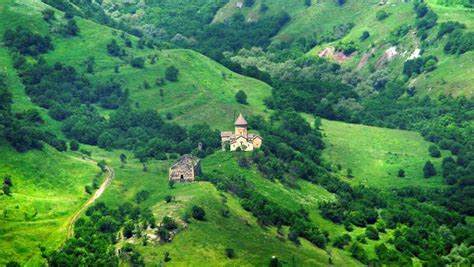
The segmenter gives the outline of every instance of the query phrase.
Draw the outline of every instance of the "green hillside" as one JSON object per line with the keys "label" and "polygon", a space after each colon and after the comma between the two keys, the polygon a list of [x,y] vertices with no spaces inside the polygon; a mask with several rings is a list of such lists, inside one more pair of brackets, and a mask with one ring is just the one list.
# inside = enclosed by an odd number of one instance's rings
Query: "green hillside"
{"label": "green hillside", "polygon": [[[19,153],[0,140],[0,179],[10,174],[14,183],[12,196],[0,195],[0,266],[12,260],[28,266],[38,266],[45,263],[38,246],[44,246],[48,262],[62,266],[83,260],[82,265],[141,266],[267,266],[274,255],[286,266],[309,266],[416,265],[441,265],[449,261],[443,256],[469,261],[469,255],[457,255],[451,251],[461,244],[473,245],[465,218],[469,216],[469,192],[454,193],[467,181],[470,156],[455,138],[462,135],[469,137],[470,123],[447,117],[458,113],[468,121],[471,115],[456,111],[469,105],[449,102],[449,114],[441,119],[424,117],[419,123],[430,123],[431,128],[415,128],[428,131],[431,138],[443,139],[450,149],[459,148],[457,156],[446,160],[429,157],[428,146],[433,145],[416,132],[322,120],[321,132],[312,128],[315,118],[306,114],[298,115],[296,97],[307,108],[333,101],[349,121],[356,121],[352,115],[364,109],[354,98],[355,93],[339,84],[326,83],[290,88],[295,93],[276,98],[285,89],[275,80],[275,90],[261,81],[238,74],[194,50],[176,48],[165,41],[141,46],[142,39],[78,16],[74,18],[81,30],[78,36],[62,36],[54,24],[46,23],[42,11],[53,8],[37,0],[0,0],[0,37],[7,30],[20,25],[40,34],[51,36],[54,49],[40,56],[50,65],[58,62],[75,67],[78,74],[91,82],[91,91],[101,89],[99,85],[115,80],[126,90],[129,98],[115,98],[119,112],[103,107],[101,102],[77,97],[74,104],[62,99],[52,103],[67,106],[72,114],[62,122],[53,120],[48,113],[31,102],[13,65],[11,50],[0,45],[1,72],[7,76],[7,88],[12,92],[14,113],[37,108],[44,121],[39,127],[55,134],[62,140],[71,141],[61,130],[72,117],[87,127],[85,107],[95,106],[103,117],[91,122],[104,142],[80,144],[83,157],[75,152],[59,152],[47,145],[42,149]],[[317,46],[306,55],[315,58],[323,49],[354,40],[359,52],[342,64],[343,70],[358,68],[358,78],[368,76],[390,45],[387,33],[405,23],[413,24],[415,19],[412,5],[397,0],[380,6],[377,1],[349,1],[340,8],[332,0],[314,1],[308,8],[304,1],[256,0],[252,7],[237,10],[233,0],[219,10],[222,1],[195,0],[172,11],[178,1],[152,1],[151,13],[141,14],[143,3],[120,4],[122,19],[147,17],[146,22],[166,23],[166,17],[176,15],[175,23],[184,20],[201,5],[203,14],[215,10],[214,24],[224,21],[237,12],[242,12],[251,22],[263,16],[262,4],[267,5],[269,15],[286,9],[293,19],[272,39],[274,43],[319,35],[332,35],[339,26],[354,21],[353,27],[342,39]],[[471,75],[454,73],[470,67],[472,51],[459,56],[445,55],[441,44],[426,49],[425,53],[438,55],[437,69],[410,79],[406,84],[415,85],[419,93],[446,92],[469,95]],[[219,131],[183,129],[204,122],[214,129],[231,130],[234,117],[239,111],[246,115],[250,125],[262,135],[264,142],[262,149],[249,153],[220,151]],[[107,164],[115,170],[114,180],[96,203],[75,223],[75,236],[66,241],[66,228],[72,216],[90,196],[84,192],[100,171],[92,160]],[[193,183],[168,183],[169,168],[180,155],[192,152],[201,157],[203,174]],[[418,40],[411,31],[396,45],[400,55],[385,65],[393,78],[401,78],[404,61],[418,45]],[[386,111],[380,106],[381,119],[374,116],[372,124],[406,127],[394,119],[396,107]],[[454,11],[439,20],[451,20],[461,16],[469,28],[473,26],[461,13],[468,11],[458,6],[445,7],[432,4],[435,10],[449,8]],[[311,77],[316,71],[309,61],[299,63],[309,79],[333,79],[338,76]],[[439,175],[423,179],[423,166],[428,159],[433,162]],[[177,81],[165,78],[167,68],[173,66],[179,70]],[[248,104],[239,104],[234,96],[241,89],[248,95]],[[122,51],[113,57],[107,47],[114,39]],[[329,88],[351,91],[350,100],[334,92],[325,92]],[[128,109],[128,103],[133,111],[150,109],[160,112],[147,117]],[[194,206],[202,207],[205,212],[204,220],[192,215]],[[385,9],[390,15],[384,21],[377,21],[375,13]],[[56,23],[64,23],[64,13],[55,9]],[[144,67],[130,66],[138,56],[144,59]],[[428,99],[416,103],[414,108],[431,107]],[[372,35],[365,41],[358,39],[365,29]],[[94,60],[93,71],[87,72],[86,60]],[[429,112],[423,109],[409,118],[413,120]],[[324,110],[328,116],[337,116],[328,104]],[[169,217],[177,224],[169,229],[164,219]],[[41,86],[50,88],[60,83],[47,81]],[[268,110],[263,101],[272,96],[267,103],[276,110]],[[368,57],[367,64],[357,67],[364,56]],[[404,98],[395,93],[391,103]],[[26,61],[36,62],[41,59],[27,56]],[[405,177],[396,177],[400,169],[405,170]],[[336,73],[339,66],[324,66]],[[432,131],[445,129],[451,130],[435,135]],[[54,97],[47,90],[41,97]],[[77,1],[78,5],[88,5],[88,1]],[[445,137],[449,134],[455,136],[454,141]],[[450,156],[449,152],[442,150],[442,156]],[[209,134],[203,138],[197,130]],[[76,89],[59,87],[67,92]],[[33,66],[42,71],[41,63]],[[346,177],[350,168],[353,177]],[[260,115],[265,121],[250,115]],[[37,104],[38,96],[31,96]],[[163,17],[155,18],[162,11]]]}
{"label": "green hillside", "polygon": [[[243,14],[248,21],[257,21],[264,17],[283,10],[291,16],[291,21],[273,37],[273,45],[284,43],[298,42],[303,38],[317,42],[316,46],[307,53],[308,56],[319,57],[321,52],[325,51],[327,59],[337,62],[350,69],[357,70],[364,75],[369,75],[376,70],[384,69],[388,70],[393,78],[402,78],[403,63],[412,56],[418,48],[422,50],[423,56],[433,55],[437,57],[438,61],[434,70],[428,73],[424,72],[409,80],[409,86],[416,87],[418,93],[428,95],[443,93],[455,95],[464,95],[471,96],[474,92],[474,75],[465,75],[464,70],[474,69],[473,51],[460,55],[448,55],[444,53],[443,49],[447,39],[443,39],[432,45],[425,45],[416,35],[418,31],[415,26],[415,14],[412,3],[400,0],[390,1],[384,4],[377,0],[365,1],[346,1],[342,6],[331,0],[313,1],[310,7],[305,6],[303,1],[255,1],[254,6],[239,9],[236,5],[239,1],[231,1],[225,6],[219,10],[214,19],[214,23],[225,21],[235,14]],[[438,15],[438,25],[427,32],[429,42],[434,43],[440,24],[449,21],[455,21],[465,24],[467,31],[472,31],[474,19],[472,9],[457,5],[448,6],[440,4],[445,2],[433,0],[427,2],[429,7]],[[353,42],[357,52],[342,59],[342,53],[336,54],[330,50],[341,44],[345,44]],[[410,27],[406,33],[401,36],[394,38],[392,33],[404,26]],[[379,20],[376,15],[380,12],[385,12],[388,16],[384,19]],[[364,40],[359,39],[365,31],[371,36]],[[268,11],[262,12],[260,8],[262,4],[268,7]]]}
{"label": "green hillside", "polygon": [[[430,187],[440,187],[444,183],[441,175],[427,179],[423,178],[423,167],[426,161],[431,160],[440,171],[441,158],[431,158],[428,152],[429,142],[425,141],[419,133],[400,130],[396,130],[324,120],[321,124],[327,147],[324,153],[328,160],[334,166],[339,163],[342,168],[339,175],[354,184],[360,183],[377,188],[387,188],[411,186]],[[346,179],[346,172],[349,168],[353,170],[354,179]],[[397,177],[398,169],[404,169],[407,177],[401,178]]]}
{"label": "green hillside", "polygon": [[4,265],[10,260],[15,259],[30,266],[38,266],[42,261],[40,254],[39,246],[43,246],[49,249],[57,249],[66,239],[66,227],[72,215],[85,201],[89,196],[84,189],[85,185],[92,183],[92,179],[99,173],[99,168],[87,161],[74,156],[60,153],[51,148],[47,147],[42,151],[32,151],[25,153],[19,153],[9,146],[2,142],[0,146],[0,177],[10,175],[13,183],[12,196],[0,195],[0,211],[2,215],[0,219],[0,264]]}
{"label": "green hillside", "polygon": [[[360,69],[366,66],[380,68],[383,60],[390,48],[395,48],[396,54],[386,67],[396,75],[401,75],[403,64],[416,50],[421,48],[421,43],[414,35],[415,16],[412,4],[397,1],[381,6],[376,3],[380,1],[366,2],[350,1],[341,8],[328,1],[323,3],[314,5],[308,10],[308,14],[299,21],[295,21],[279,34],[280,36],[287,32],[291,33],[308,32],[312,21],[318,21],[316,28],[325,29],[330,29],[339,24],[354,22],[354,26],[346,36],[335,42],[318,46],[311,50],[307,55],[318,56],[326,47],[333,47],[341,42],[354,42],[358,52],[342,64],[355,69]],[[441,40],[439,44],[425,48],[424,55],[435,55],[439,61],[435,70],[431,72],[422,74],[414,78],[409,82],[410,86],[415,86],[421,94],[442,93],[471,96],[474,91],[473,84],[474,75],[464,75],[462,71],[474,68],[473,51],[460,55],[447,55],[442,51],[446,40]],[[466,25],[467,30],[472,31],[472,9],[460,7],[450,7],[442,6],[432,3],[435,1],[428,1],[429,5],[439,17],[437,24],[448,21],[456,21]],[[413,28],[404,36],[398,39],[398,45],[390,44],[391,32],[404,25],[409,25]],[[376,15],[378,11],[384,11],[390,15],[382,21],[377,20]],[[437,32],[437,25],[429,34],[428,39],[435,39]],[[365,30],[371,34],[368,39],[361,41],[360,37]],[[346,16],[334,16],[340,12],[347,12]],[[336,20],[333,18],[346,18]]]}
{"label": "green hillside", "polygon": [[[227,193],[220,193],[210,182],[198,182],[190,184],[178,184],[171,190],[168,186],[168,168],[174,161],[151,161],[147,162],[148,172],[143,172],[142,164],[136,160],[130,160],[124,168],[120,168],[119,151],[111,153],[92,148],[94,157],[107,159],[116,172],[116,178],[101,199],[108,205],[115,206],[127,201],[134,202],[136,193],[145,189],[151,196],[140,204],[141,209],[151,208],[158,222],[166,215],[178,220],[194,205],[202,206],[206,212],[206,221],[202,222],[193,220],[168,243],[163,244],[150,242],[145,246],[139,246],[139,250],[143,255],[148,265],[162,261],[164,252],[169,252],[172,260],[168,263],[174,266],[192,265],[205,266],[212,262],[217,262],[221,265],[240,266],[266,265],[274,254],[284,262],[291,265],[293,261],[298,265],[325,266],[330,254],[334,264],[356,266],[361,265],[346,252],[332,247],[323,251],[304,239],[299,247],[283,237],[283,242],[275,227],[264,227],[259,225],[251,214],[243,209],[239,199]],[[301,205],[310,211],[312,220],[319,223],[335,235],[340,233],[332,230],[341,228],[325,220],[319,214],[316,208],[319,201],[332,200],[334,196],[322,188],[304,181],[300,181],[301,189],[289,189],[282,185],[265,179],[256,170],[248,170],[238,167],[234,153],[218,152],[202,160],[203,173],[219,172],[223,175],[242,175],[249,179],[259,191],[270,199],[290,209],[297,210]],[[228,259],[224,253],[226,248],[233,248],[237,256],[233,259]],[[176,198],[170,203],[165,203],[164,199],[168,194]],[[228,209],[230,215],[227,219],[221,214],[224,208]],[[142,242],[134,237],[126,241],[132,243]]]}
{"label": "green hillside", "polygon": [[[155,50],[147,48],[141,49],[127,49],[131,55],[144,57],[158,55],[157,61],[152,66],[147,59],[144,69],[133,68],[126,62],[109,56],[106,51],[106,46],[112,39],[116,39],[122,46],[124,41],[119,37],[118,31],[95,23],[90,21],[77,18],[81,32],[79,37],[65,38],[53,34],[53,43],[56,48],[44,57],[51,63],[62,62],[76,67],[81,71],[85,70],[84,60],[91,55],[95,60],[95,73],[89,76],[95,83],[108,80],[112,78],[120,80],[125,88],[129,89],[132,102],[139,103],[137,107],[155,109],[163,114],[171,112],[176,121],[188,125],[200,121],[210,121],[215,128],[226,128],[231,126],[234,114],[241,111],[250,114],[256,114],[265,115],[266,110],[263,104],[263,99],[270,95],[271,91],[269,86],[261,82],[232,72],[208,58],[190,50]],[[8,28],[13,28],[19,25],[34,27],[35,32],[41,29],[41,33],[48,33],[48,27],[40,12],[48,7],[38,1],[33,0],[18,2],[2,0],[5,12],[1,12],[0,19],[9,23],[0,25],[0,35]],[[164,78],[165,68],[172,65],[176,66],[179,70],[178,82],[168,82],[161,87],[164,97],[160,96],[160,88],[154,83],[157,79]],[[248,96],[248,105],[242,105],[237,103],[234,97],[235,93],[240,90],[244,90]],[[135,46],[138,39],[127,34]],[[119,73],[113,72],[116,64],[120,65]],[[145,80],[150,86],[149,90],[144,88]]]}

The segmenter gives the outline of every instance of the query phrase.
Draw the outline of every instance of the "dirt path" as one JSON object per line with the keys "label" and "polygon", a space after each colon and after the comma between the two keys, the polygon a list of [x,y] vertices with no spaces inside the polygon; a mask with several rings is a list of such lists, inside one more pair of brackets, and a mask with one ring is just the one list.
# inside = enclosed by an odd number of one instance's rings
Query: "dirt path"
{"label": "dirt path", "polygon": [[103,183],[101,184],[99,188],[89,200],[85,203],[82,206],[79,210],[75,212],[68,223],[67,228],[67,238],[70,238],[74,236],[74,226],[75,222],[79,219],[80,215],[90,206],[104,193],[106,189],[111,183],[115,175],[114,171],[111,167],[107,166],[105,167],[107,174],[107,176]]}

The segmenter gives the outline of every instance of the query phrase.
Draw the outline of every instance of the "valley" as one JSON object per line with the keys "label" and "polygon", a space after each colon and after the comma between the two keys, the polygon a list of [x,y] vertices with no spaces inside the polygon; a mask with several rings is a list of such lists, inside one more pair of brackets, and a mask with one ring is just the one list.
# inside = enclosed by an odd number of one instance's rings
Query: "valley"
{"label": "valley", "polygon": [[[0,265],[13,266],[266,266],[463,266],[473,262],[473,198],[473,115],[474,47],[470,48],[472,8],[464,0],[451,5],[435,0],[416,3],[401,1],[323,1],[210,0],[137,2],[46,0],[0,0],[0,178],[4,182],[0,196]],[[222,150],[229,144],[221,143],[219,132],[233,129],[237,114],[245,114],[250,130],[263,138],[262,148],[247,152]],[[191,183],[170,183],[169,168],[185,153],[199,157],[203,172]],[[467,51],[445,52],[449,43],[455,39],[465,43],[451,44]],[[434,24],[424,29],[419,21],[432,16],[437,16]],[[449,29],[445,36],[438,37],[444,26]]]}

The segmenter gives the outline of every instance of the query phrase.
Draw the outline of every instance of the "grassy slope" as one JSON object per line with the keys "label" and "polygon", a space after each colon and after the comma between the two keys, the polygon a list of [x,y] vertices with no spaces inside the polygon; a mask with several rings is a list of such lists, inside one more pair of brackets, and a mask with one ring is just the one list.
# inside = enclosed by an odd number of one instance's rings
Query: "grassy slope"
{"label": "grassy slope", "polygon": [[[99,169],[92,164],[76,157],[57,152],[51,148],[47,147],[42,151],[32,151],[25,153],[19,153],[4,143],[0,143],[0,177],[10,175],[14,184],[12,197],[0,195],[0,211],[2,215],[0,219],[0,266],[12,259],[33,266],[38,266],[42,261],[38,247],[40,244],[50,249],[59,247],[66,237],[66,226],[69,219],[88,197],[84,190],[84,186],[91,183],[93,177],[98,173]],[[29,215],[30,219],[25,219],[25,214]],[[36,217],[32,216],[37,212]]]}
{"label": "grassy slope", "polygon": [[[234,113],[242,112],[247,113],[265,115],[266,110],[263,104],[263,99],[271,94],[271,88],[262,82],[233,73],[219,64],[200,54],[190,50],[167,50],[161,51],[149,49],[128,49],[130,55],[139,56],[158,55],[157,63],[153,65],[149,64],[149,59],[144,69],[137,69],[118,59],[108,56],[106,52],[106,46],[114,37],[123,47],[123,41],[115,30],[76,17],[81,31],[80,37],[66,38],[56,35],[52,36],[55,49],[44,57],[51,63],[58,61],[75,66],[82,72],[85,68],[83,62],[89,56],[94,56],[96,63],[94,75],[89,75],[92,81],[99,82],[114,78],[120,79],[124,87],[130,90],[131,100],[139,103],[140,108],[152,108],[164,113],[169,112],[173,113],[176,122],[187,125],[202,121],[213,122],[213,126],[217,128],[228,128],[233,120]],[[0,26],[0,35],[7,29],[22,25],[44,34],[48,33],[48,28],[40,13],[47,6],[36,0],[21,1],[5,0],[0,0],[0,6],[4,11],[0,16],[0,20],[9,22]],[[179,81],[175,83],[167,82],[163,89],[164,97],[160,97],[160,90],[155,84],[156,78],[163,78],[166,67],[174,65],[180,70]],[[238,104],[235,100],[234,94],[241,89],[247,93],[249,105]],[[120,73],[116,74],[113,69],[116,64],[120,65]],[[150,89],[143,89],[144,80],[151,85]],[[58,20],[62,15],[61,11],[56,11]],[[137,39],[130,36],[135,46]],[[5,54],[3,50],[0,55]]]}
{"label": "grassy slope", "polygon": [[[148,264],[160,262],[163,258],[163,253],[168,251],[172,259],[169,266],[207,266],[211,262],[219,265],[242,266],[262,266],[267,265],[272,255],[276,255],[285,262],[291,264],[294,258],[297,265],[312,266],[324,266],[328,261],[327,253],[302,239],[302,245],[297,247],[288,241],[280,242],[275,228],[261,228],[253,216],[241,208],[239,200],[228,194],[221,194],[209,182],[198,182],[190,184],[177,184],[175,189],[168,189],[167,172],[172,161],[152,161],[148,163],[148,172],[143,172],[141,164],[135,160],[130,160],[124,168],[120,168],[119,153],[123,151],[105,152],[92,148],[94,157],[108,159],[116,171],[116,178],[101,200],[111,205],[117,205],[126,200],[133,201],[135,193],[141,190],[147,190],[152,194],[140,207],[150,207],[159,221],[165,214],[178,218],[193,205],[203,206],[206,212],[207,221],[203,222],[193,221],[168,244],[151,244],[139,247]],[[334,199],[334,196],[318,186],[301,181],[302,190],[288,189],[281,185],[266,180],[255,171],[241,169],[237,166],[233,153],[218,152],[202,161],[203,171],[208,172],[218,169],[226,175],[236,174],[243,175],[253,182],[260,193],[290,209],[297,209],[302,205],[310,210],[312,219],[326,229],[343,229],[322,219],[316,211],[318,200]],[[348,253],[337,249],[329,248],[335,265],[355,266],[359,265]],[[225,258],[224,248],[233,248],[238,256],[231,260]],[[230,218],[224,218],[220,213],[225,204],[230,210]],[[166,195],[174,195],[177,201],[167,204],[163,200]],[[331,234],[339,234],[335,230]]]}
{"label": "grassy slope", "polygon": [[[42,260],[38,246],[42,245],[49,249],[56,248],[65,240],[67,223],[72,214],[77,210],[88,197],[84,191],[84,186],[91,183],[92,179],[99,170],[90,163],[70,155],[59,153],[47,146],[43,151],[32,151],[25,153],[19,153],[1,140],[0,145],[0,177],[11,175],[14,184],[12,197],[0,196],[0,211],[2,215],[0,219],[0,265],[6,264],[10,260],[15,260],[31,266],[37,266],[41,264]],[[46,111],[34,105],[26,95],[16,72],[12,66],[8,51],[0,46],[0,53],[1,71],[6,75],[8,86],[13,94],[13,110],[19,112],[29,109],[38,109],[45,121],[43,128],[61,135],[59,123],[49,118]],[[0,24],[0,33],[4,31],[17,16],[10,11],[15,10],[23,13],[23,26],[35,25],[27,7],[2,0],[0,4],[0,20],[7,23]],[[37,215],[33,218],[25,220],[25,213],[31,218],[36,211]],[[32,1],[29,5],[35,5]]]}
{"label": "grassy slope", "polygon": [[[379,188],[387,188],[408,186],[433,187],[441,187],[443,183],[441,175],[427,179],[423,178],[423,165],[427,160],[431,160],[435,165],[438,171],[440,170],[441,159],[435,159],[430,157],[428,153],[428,147],[430,143],[424,140],[418,133],[406,131],[389,129],[324,120],[322,126],[324,133],[327,147],[324,153],[326,158],[334,165],[341,164],[342,168],[340,175],[344,177],[348,168],[352,169],[355,178],[348,180],[355,185],[360,183]],[[406,178],[398,178],[397,173],[399,169],[404,169],[406,173]],[[446,155],[447,151],[442,153]]]}
{"label": "grassy slope", "polygon": [[234,13],[239,12],[245,15],[248,21],[255,21],[259,19],[262,15],[260,8],[262,4],[267,5],[269,9],[266,11],[265,15],[270,14],[274,14],[281,11],[285,11],[289,13],[291,17],[296,17],[302,11],[306,8],[304,5],[304,1],[300,0],[295,1],[279,0],[256,0],[252,7],[244,7],[241,9],[237,8],[236,4],[243,1],[239,0],[230,0],[227,4],[218,11],[214,18],[213,23],[222,22],[230,18]]}
{"label": "grassy slope", "polygon": [[[455,95],[461,95],[474,96],[474,51],[469,52],[459,56],[446,55],[443,50],[446,39],[437,47],[432,47],[424,53],[428,55],[433,54],[437,56],[439,60],[437,69],[430,73],[421,75],[412,83],[416,86],[424,89],[424,93],[429,94],[445,92]],[[436,4],[436,0],[428,0],[429,5],[437,14],[439,18],[438,23],[449,21],[457,21],[466,25],[467,30],[474,31],[474,10],[458,6],[444,6]]]}
{"label": "grassy slope", "polygon": [[[289,31],[295,33],[308,31],[307,27],[310,21],[318,21],[321,28],[330,29],[331,26],[353,20],[355,26],[348,35],[344,37],[341,41],[353,41],[357,44],[359,53],[352,59],[343,64],[349,67],[356,67],[363,55],[375,45],[376,49],[373,56],[369,60],[369,64],[375,64],[389,46],[387,42],[389,33],[401,25],[406,24],[414,25],[414,15],[411,3],[393,3],[382,6],[354,1],[349,3],[346,7],[340,8],[331,3],[321,3],[320,12],[314,11],[315,6],[307,10],[312,14],[305,17],[307,21],[295,22],[284,30],[280,35]],[[423,94],[428,94],[444,92],[449,94],[473,96],[474,90],[474,73],[470,70],[474,69],[473,51],[460,56],[454,56],[443,54],[444,40],[439,46],[427,48],[424,55],[435,55],[439,58],[438,68],[432,72],[420,75],[411,81],[411,85],[416,86],[419,92]],[[436,5],[431,0],[430,5],[439,16],[439,23],[450,20],[459,21],[466,24],[468,30],[472,30],[473,13],[466,8],[458,7],[447,7]],[[401,74],[403,63],[418,46],[419,41],[409,33],[401,41],[397,48],[401,56],[396,57],[389,66],[393,73]],[[377,21],[375,15],[378,10],[384,10],[391,14],[386,20]],[[315,47],[307,55],[317,56],[320,51],[326,47],[335,44],[327,44]],[[366,29],[372,36],[365,41],[361,42],[359,37]],[[347,12],[347,16],[336,16],[332,12]],[[437,33],[436,27],[432,32],[431,37]],[[340,19],[334,20],[335,16]],[[352,11],[354,15],[349,15]],[[361,71],[367,72],[367,69]]]}
{"label": "grassy slope", "polygon": [[[378,5],[379,0],[363,1],[349,1],[342,7],[338,6],[331,0],[314,1],[311,7],[307,8],[303,5],[303,1],[259,1],[251,8],[244,8],[240,10],[235,7],[236,1],[231,1],[216,14],[214,22],[222,22],[236,12],[242,12],[250,20],[257,20],[261,15],[258,10],[261,2],[265,2],[269,7],[269,13],[285,10],[292,16],[292,21],[275,36],[274,40],[284,41],[297,39],[304,36],[319,36],[330,33],[336,26],[350,22],[356,23],[354,27],[341,41],[354,41],[358,48],[358,54],[344,64],[345,67],[355,68],[365,54],[375,48],[367,66],[376,64],[379,59],[390,46],[387,42],[390,32],[404,24],[414,25],[415,17],[411,3],[396,0],[382,6]],[[420,94],[430,94],[443,92],[455,95],[465,95],[472,96],[474,92],[474,72],[474,52],[470,52],[460,56],[453,56],[444,54],[443,49],[445,40],[439,46],[427,48],[424,55],[435,55],[439,58],[438,68],[430,73],[420,75],[411,81],[411,85],[416,86]],[[458,6],[444,6],[437,4],[437,0],[429,0],[428,3],[439,16],[439,23],[450,20],[458,21],[466,24],[468,30],[472,30],[474,26],[474,11]],[[387,67],[397,76],[402,74],[403,63],[414,50],[419,46],[419,41],[409,32],[397,47],[400,56],[396,57]],[[307,54],[311,56],[317,56],[325,47],[336,45],[339,41],[317,46]],[[391,14],[386,20],[379,21],[375,18],[378,10],[383,10]],[[371,37],[362,42],[359,38],[363,31],[369,31]],[[368,68],[363,68],[361,71],[368,75]],[[431,36],[435,35],[438,30],[434,29]]]}

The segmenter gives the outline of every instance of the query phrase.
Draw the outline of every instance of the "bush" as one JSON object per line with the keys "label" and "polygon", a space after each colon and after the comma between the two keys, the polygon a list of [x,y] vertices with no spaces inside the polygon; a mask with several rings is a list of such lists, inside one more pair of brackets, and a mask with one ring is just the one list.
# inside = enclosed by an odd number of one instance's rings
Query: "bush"
{"label": "bush", "polygon": [[405,171],[402,169],[401,168],[398,172],[397,176],[403,178],[401,177],[405,177]]}
{"label": "bush", "polygon": [[428,150],[431,157],[438,158],[440,158],[441,157],[441,153],[437,146],[435,145],[430,145]]}
{"label": "bush", "polygon": [[78,142],[74,140],[73,139],[70,143],[70,150],[73,151],[78,151],[80,146]]}
{"label": "bush", "polygon": [[226,248],[225,251],[225,255],[230,259],[231,259],[235,257],[235,253],[233,249],[231,248]]}
{"label": "bush", "polygon": [[178,77],[179,71],[175,66],[171,66],[167,68],[165,72],[165,78],[170,81],[172,82],[176,82],[178,81]]}
{"label": "bush", "polygon": [[120,46],[118,45],[116,40],[115,39],[111,39],[113,40],[107,45],[107,51],[109,55],[116,57],[118,57],[122,55]]}
{"label": "bush", "polygon": [[427,161],[424,166],[423,170],[424,178],[428,178],[436,175],[436,173],[437,173],[435,168],[431,161]]}
{"label": "bush", "polygon": [[202,207],[198,206],[193,206],[191,211],[192,213],[192,217],[197,220],[204,221],[205,219],[205,211]]}
{"label": "bush", "polygon": [[174,219],[168,216],[164,216],[162,222],[162,226],[166,229],[170,231],[178,228],[178,226]]}
{"label": "bush", "polygon": [[140,203],[146,200],[146,198],[147,200],[150,194],[149,191],[144,190],[140,190],[142,191],[137,192],[135,196],[135,199],[137,203]]}
{"label": "bush", "polygon": [[167,197],[166,195],[164,199],[166,203],[170,203],[173,199],[173,196],[169,195],[167,195]]}
{"label": "bush", "polygon": [[386,11],[382,10],[380,10],[376,13],[376,17],[378,21],[381,21],[386,19],[386,17],[387,19],[389,15]]}
{"label": "bush", "polygon": [[366,229],[365,233],[366,237],[372,240],[379,240],[379,235],[378,231],[375,227],[371,226],[368,226]]}
{"label": "bush", "polygon": [[135,57],[130,61],[130,65],[135,68],[144,68],[145,60],[143,57]]}
{"label": "bush", "polygon": [[362,41],[364,41],[370,37],[370,33],[367,31],[365,31],[361,34],[360,39]]}
{"label": "bush", "polygon": [[235,97],[238,103],[243,104],[248,104],[247,100],[247,96],[245,92],[243,90],[239,90],[236,94]]}
{"label": "bush", "polygon": [[53,49],[53,45],[49,36],[43,36],[34,33],[29,30],[22,27],[23,26],[18,26],[15,30],[7,29],[4,33],[3,37],[5,46],[13,49],[24,55],[37,56],[48,52]]}

